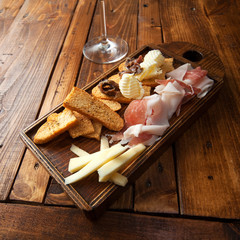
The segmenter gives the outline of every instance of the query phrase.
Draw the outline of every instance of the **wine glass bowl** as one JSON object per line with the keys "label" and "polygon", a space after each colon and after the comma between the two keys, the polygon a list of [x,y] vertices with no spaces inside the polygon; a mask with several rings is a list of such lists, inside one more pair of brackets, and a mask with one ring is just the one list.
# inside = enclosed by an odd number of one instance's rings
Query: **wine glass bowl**
{"label": "wine glass bowl", "polygon": [[103,40],[102,37],[97,37],[92,39],[86,43],[83,49],[83,53],[86,58],[96,63],[104,64],[113,63],[118,61],[127,55],[128,50],[128,46],[127,42],[119,37],[107,36],[107,38]]}
{"label": "wine glass bowl", "polygon": [[121,38],[117,36],[108,36],[107,33],[106,25],[105,8],[105,4],[104,0],[100,0],[101,6],[101,19],[102,29],[103,31],[102,36],[96,37],[90,40],[84,45],[83,52],[84,56],[89,60],[96,63],[103,64],[108,64],[116,62],[120,60],[126,56],[128,51],[128,45],[126,41]]}

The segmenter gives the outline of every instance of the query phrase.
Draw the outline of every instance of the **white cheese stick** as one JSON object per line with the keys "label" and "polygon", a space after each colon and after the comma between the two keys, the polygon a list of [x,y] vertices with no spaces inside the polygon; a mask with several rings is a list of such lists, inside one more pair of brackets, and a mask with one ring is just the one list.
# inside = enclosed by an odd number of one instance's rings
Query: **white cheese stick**
{"label": "white cheese stick", "polygon": [[121,144],[117,144],[108,149],[110,150],[107,154],[103,152],[99,157],[95,158],[88,163],[87,165],[77,172],[65,178],[65,184],[70,184],[78,181],[86,177],[95,171],[103,165],[109,161],[110,161],[122,153],[127,149],[127,147],[123,147]]}
{"label": "white cheese stick", "polygon": [[109,148],[109,144],[108,139],[106,136],[101,136],[100,145],[100,150],[108,149]]}
{"label": "white cheese stick", "polygon": [[135,146],[116,158],[110,161],[109,161],[100,168],[98,170],[99,178],[99,182],[104,182],[108,181],[112,174],[116,172],[123,167],[129,163],[135,158],[143,152],[146,148],[143,144],[139,144]]}
{"label": "white cheese stick", "polygon": [[89,163],[92,159],[97,158],[98,158],[103,154],[107,154],[107,153],[109,149],[104,149],[104,150],[96,152],[92,154],[85,155],[80,157],[71,158],[69,162],[68,169],[69,172],[73,173],[79,170]]}
{"label": "white cheese stick", "polygon": [[126,186],[126,185],[128,181],[127,177],[126,177],[121,174],[117,172],[116,172],[112,174],[109,180],[109,181],[114,183],[115,184],[123,187]]}
{"label": "white cheese stick", "polygon": [[73,144],[72,143],[70,150],[75,154],[80,157],[83,156],[89,155],[89,153],[80,148]]}

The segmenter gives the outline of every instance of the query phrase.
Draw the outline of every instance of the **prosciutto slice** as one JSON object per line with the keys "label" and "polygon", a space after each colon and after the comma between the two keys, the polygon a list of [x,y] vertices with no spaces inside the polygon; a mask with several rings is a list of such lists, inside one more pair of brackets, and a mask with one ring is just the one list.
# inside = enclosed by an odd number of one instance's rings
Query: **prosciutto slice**
{"label": "prosciutto slice", "polygon": [[162,90],[159,94],[154,94],[150,96],[146,97],[141,100],[135,100],[130,103],[124,114],[125,122],[128,128],[123,132],[123,137],[121,143],[127,143],[131,146],[141,142],[145,145],[152,145],[166,130],[170,125],[169,120],[177,109],[182,100],[184,96],[185,92],[181,86],[177,82],[173,83],[169,82]]}
{"label": "prosciutto slice", "polygon": [[125,126],[127,127],[138,124],[145,124],[147,115],[147,101],[145,100],[134,100],[129,104],[127,109],[125,111],[124,116],[125,122]]}
{"label": "prosciutto slice", "polygon": [[199,93],[197,93],[197,97],[200,98],[204,97],[210,90],[212,88],[214,81],[211,79],[207,77],[207,72],[206,70],[202,70],[200,66],[194,69],[192,68],[191,64],[187,63],[170,72],[166,74],[168,78],[179,80],[197,89],[200,89]]}
{"label": "prosciutto slice", "polygon": [[167,85],[170,82],[174,84],[176,86],[178,86],[179,91],[181,91],[184,95],[184,97],[178,107],[176,111],[177,117],[180,113],[181,105],[185,104],[187,102],[196,95],[200,93],[201,91],[201,89],[194,87],[188,84],[183,81],[178,80],[174,79],[169,79],[165,80],[157,80],[155,81],[161,85],[159,85],[153,90],[159,94],[163,91],[163,86]]}

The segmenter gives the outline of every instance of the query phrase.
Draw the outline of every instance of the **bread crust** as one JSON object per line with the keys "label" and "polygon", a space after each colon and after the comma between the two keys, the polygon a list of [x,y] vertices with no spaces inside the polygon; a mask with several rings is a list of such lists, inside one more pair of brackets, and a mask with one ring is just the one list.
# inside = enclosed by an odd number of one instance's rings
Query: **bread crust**
{"label": "bread crust", "polygon": [[124,120],[115,112],[111,109],[105,104],[96,98],[80,88],[74,87],[63,102],[63,106],[72,110],[72,111],[76,111],[90,118],[91,119],[101,122],[104,126],[110,130],[116,131],[120,131],[123,128],[124,124]]}
{"label": "bread crust", "polygon": [[95,139],[99,141],[100,139],[102,127],[102,124],[100,122],[93,120],[92,119],[92,124],[94,128],[94,132],[89,134],[84,135],[84,137],[91,138]]}
{"label": "bread crust", "polygon": [[68,131],[71,137],[74,138],[84,135],[89,134],[94,132],[94,128],[92,123],[90,119],[89,119],[85,116],[75,111],[74,112],[73,111],[74,115],[77,118],[78,122],[75,126],[70,128]]}
{"label": "bread crust", "polygon": [[68,109],[64,109],[62,112],[58,113],[54,113],[50,115],[47,119],[47,120],[38,130],[33,139],[34,143],[39,144],[43,144],[48,142],[77,124],[77,119],[74,115],[72,111]]}

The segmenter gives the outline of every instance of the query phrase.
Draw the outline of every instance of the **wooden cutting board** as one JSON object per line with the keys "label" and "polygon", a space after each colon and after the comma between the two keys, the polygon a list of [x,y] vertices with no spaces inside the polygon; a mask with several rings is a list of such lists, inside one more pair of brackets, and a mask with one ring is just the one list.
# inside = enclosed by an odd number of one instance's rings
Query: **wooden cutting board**
{"label": "wooden cutting board", "polygon": [[[79,208],[91,212],[95,210],[103,209],[111,204],[127,187],[120,187],[108,182],[104,183],[99,183],[97,173],[94,173],[77,183],[70,185],[65,185],[64,178],[70,175],[67,169],[70,157],[76,157],[70,150],[71,145],[74,144],[88,152],[92,153],[99,150],[99,141],[82,137],[73,140],[66,132],[47,144],[39,145],[34,144],[33,137],[38,129],[46,120],[49,115],[55,112],[59,112],[63,110],[62,103],[48,113],[39,119],[38,119],[20,133],[22,139],[27,146],[36,156],[49,172],[63,188]],[[204,110],[210,106],[216,98],[217,94],[222,87],[224,75],[224,68],[222,62],[215,54],[197,46],[187,43],[176,42],[176,43],[157,45],[150,44],[141,48],[128,57],[137,57],[146,54],[149,50],[156,49],[160,49],[164,56],[174,58],[174,66],[175,68],[185,63],[190,63],[194,67],[200,66],[204,69],[208,70],[208,76],[214,80],[214,85],[210,92],[202,99],[194,98],[186,104],[182,106],[180,116],[173,116],[170,121],[170,126],[159,141],[149,147],[137,158],[121,172],[130,180],[128,186],[138,178],[153,162],[157,158],[151,157],[154,154],[161,155],[172,142],[198,117],[202,114]],[[99,77],[88,85],[83,88],[90,93],[93,87],[95,87],[100,81],[118,73],[118,67],[125,59],[115,66]],[[118,114],[123,115],[126,105],[124,105]],[[103,128],[103,134],[110,132],[107,129]]]}

